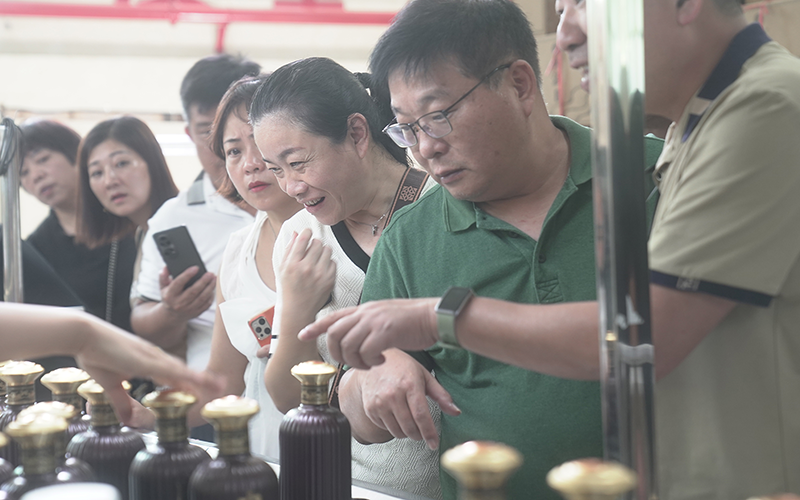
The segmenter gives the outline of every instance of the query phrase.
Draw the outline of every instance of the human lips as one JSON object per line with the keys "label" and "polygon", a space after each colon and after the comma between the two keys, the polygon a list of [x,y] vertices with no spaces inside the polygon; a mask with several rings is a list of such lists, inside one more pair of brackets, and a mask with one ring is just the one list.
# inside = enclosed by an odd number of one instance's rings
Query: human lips
{"label": "human lips", "polygon": [[460,178],[464,170],[459,168],[451,168],[449,169],[438,169],[434,172],[434,176],[440,184],[446,185],[450,183],[454,182]]}
{"label": "human lips", "polygon": [[115,193],[110,196],[110,200],[112,204],[119,204],[123,202],[127,196],[127,194],[123,193]]}
{"label": "human lips", "polygon": [[307,200],[303,201],[300,201],[306,208],[318,206],[324,199],[324,197],[319,197],[321,198]]}
{"label": "human lips", "polygon": [[51,184],[46,185],[39,189],[38,193],[38,197],[41,198],[46,198],[52,194],[55,188],[55,184],[51,182]]}
{"label": "human lips", "polygon": [[248,184],[248,189],[252,192],[258,192],[262,191],[267,188],[270,184],[260,181],[254,181]]}

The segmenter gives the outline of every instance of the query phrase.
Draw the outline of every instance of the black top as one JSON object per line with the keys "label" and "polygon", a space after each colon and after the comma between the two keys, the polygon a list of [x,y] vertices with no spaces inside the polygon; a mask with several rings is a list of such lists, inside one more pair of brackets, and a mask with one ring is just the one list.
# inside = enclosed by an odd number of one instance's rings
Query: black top
{"label": "black top", "polygon": [[[25,241],[22,241],[23,279],[23,302],[30,304],[61,306],[79,306],[83,304],[69,287],[56,273],[53,269],[37,250]],[[4,280],[3,252],[3,234],[0,230],[0,284]],[[0,290],[0,301],[4,300],[4,294]]]}
{"label": "black top", "polygon": [[[81,244],[76,244],[73,237],[64,232],[54,212],[52,212],[27,239],[42,255],[82,301],[86,311],[105,320],[108,273],[112,245],[106,245],[91,250]],[[133,237],[129,236],[119,241],[113,289],[113,303],[111,323],[131,332],[130,319],[130,292],[136,255],[136,247]]]}

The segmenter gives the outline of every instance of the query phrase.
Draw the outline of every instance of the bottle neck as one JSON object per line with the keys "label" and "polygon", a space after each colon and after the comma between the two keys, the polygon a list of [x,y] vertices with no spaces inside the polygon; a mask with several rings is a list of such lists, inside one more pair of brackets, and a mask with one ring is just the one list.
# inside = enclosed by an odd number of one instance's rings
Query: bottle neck
{"label": "bottle neck", "polygon": [[83,413],[83,407],[82,398],[76,393],[65,393],[59,394],[53,393],[52,397],[53,401],[63,402],[63,403],[71,405],[77,410],[81,413]]}
{"label": "bottle neck", "polygon": [[303,385],[301,388],[301,404],[308,405],[328,405],[328,389],[327,385],[322,386],[308,385]]}
{"label": "bottle neck", "polygon": [[23,471],[26,476],[52,474],[55,472],[56,465],[55,460],[56,456],[54,452],[52,443],[48,443],[45,446],[33,448],[23,448],[21,451],[21,463],[23,467]]}
{"label": "bottle neck", "polygon": [[34,384],[25,384],[27,385],[12,386],[8,386],[6,402],[9,405],[32,405],[35,401],[35,393]]}
{"label": "bottle neck", "polygon": [[158,437],[159,443],[170,443],[187,442],[189,434],[185,416],[180,418],[170,419],[157,419],[155,427]]}
{"label": "bottle neck", "polygon": [[220,455],[227,456],[250,454],[249,441],[249,435],[248,428],[245,424],[243,428],[231,430],[217,431],[217,443]]}
{"label": "bottle neck", "polygon": [[119,421],[111,406],[107,404],[100,405],[91,405],[91,423],[92,427],[102,427],[118,425]]}

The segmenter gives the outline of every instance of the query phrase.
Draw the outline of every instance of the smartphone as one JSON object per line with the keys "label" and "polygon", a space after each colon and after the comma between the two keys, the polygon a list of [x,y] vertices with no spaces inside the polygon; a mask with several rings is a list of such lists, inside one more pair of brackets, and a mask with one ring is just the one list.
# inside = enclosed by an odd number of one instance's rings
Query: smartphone
{"label": "smartphone", "polygon": [[205,265],[200,257],[188,231],[185,226],[178,226],[153,234],[156,245],[167,267],[170,274],[173,278],[178,276],[191,266],[199,266],[199,271],[189,280],[184,289],[192,285],[206,273]]}
{"label": "smartphone", "polygon": [[249,326],[260,346],[265,347],[269,346],[271,342],[272,324],[273,324],[275,307],[273,306],[255,316],[248,321]]}

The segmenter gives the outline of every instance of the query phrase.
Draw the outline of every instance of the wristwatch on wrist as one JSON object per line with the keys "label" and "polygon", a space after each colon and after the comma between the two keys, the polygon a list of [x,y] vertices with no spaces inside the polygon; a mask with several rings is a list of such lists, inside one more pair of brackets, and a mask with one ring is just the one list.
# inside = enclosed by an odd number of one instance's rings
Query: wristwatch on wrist
{"label": "wristwatch on wrist", "polygon": [[439,344],[445,347],[454,348],[460,348],[455,331],[455,323],[456,319],[474,295],[473,291],[469,288],[452,286],[446,291],[441,298],[435,308],[436,313],[439,339]]}

